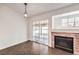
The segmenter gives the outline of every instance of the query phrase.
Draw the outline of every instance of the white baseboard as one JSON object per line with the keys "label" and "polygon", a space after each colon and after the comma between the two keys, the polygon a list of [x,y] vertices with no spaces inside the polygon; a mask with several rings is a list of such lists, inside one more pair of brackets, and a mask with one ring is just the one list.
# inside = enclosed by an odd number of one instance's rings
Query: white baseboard
{"label": "white baseboard", "polygon": [[24,42],[27,42],[28,40],[24,41],[23,41],[15,43],[10,45],[6,45],[5,47],[0,48],[0,50],[1,50],[11,47]]}

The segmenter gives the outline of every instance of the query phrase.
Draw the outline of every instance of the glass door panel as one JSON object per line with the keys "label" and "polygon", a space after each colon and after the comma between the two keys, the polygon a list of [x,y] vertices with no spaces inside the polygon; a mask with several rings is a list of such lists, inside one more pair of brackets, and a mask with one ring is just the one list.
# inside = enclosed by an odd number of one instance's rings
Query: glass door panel
{"label": "glass door panel", "polygon": [[38,21],[36,21],[35,23],[34,21],[33,28],[33,40],[37,42],[39,42],[40,36],[40,25]]}
{"label": "glass door panel", "polygon": [[44,21],[39,21],[34,25],[33,26],[33,37],[34,41],[47,45],[48,45],[48,21],[46,20],[42,20]]}
{"label": "glass door panel", "polygon": [[[49,29],[45,26],[42,27],[42,32],[43,40],[44,44],[48,45],[48,30]],[[46,27],[47,29],[45,29]]]}
{"label": "glass door panel", "polygon": [[41,21],[41,26],[40,24],[41,29],[40,42],[43,44],[48,45],[48,22],[46,22],[46,19],[45,21]]}

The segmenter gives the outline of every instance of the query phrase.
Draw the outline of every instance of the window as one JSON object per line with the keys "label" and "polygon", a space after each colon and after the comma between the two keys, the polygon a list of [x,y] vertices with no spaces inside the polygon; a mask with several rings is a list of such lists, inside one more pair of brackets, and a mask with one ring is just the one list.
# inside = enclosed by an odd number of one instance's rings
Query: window
{"label": "window", "polygon": [[67,27],[68,20],[69,19],[65,18],[63,19],[62,20],[62,25],[63,27]]}
{"label": "window", "polygon": [[68,26],[71,27],[69,26],[74,26],[74,17],[70,17],[69,19],[68,17]]}
{"label": "window", "polygon": [[75,22],[74,17],[71,17],[69,18],[62,19],[62,26],[64,27],[68,27],[69,26],[70,27],[75,25],[74,20]]}
{"label": "window", "polygon": [[62,19],[62,26],[65,27],[71,27],[75,26],[73,27],[79,26],[79,17],[69,17],[71,18],[66,18]]}
{"label": "window", "polygon": [[66,13],[58,15],[52,17],[52,29],[79,29],[79,11],[73,11],[75,12]]}
{"label": "window", "polygon": [[79,17],[75,17],[75,26],[79,26]]}

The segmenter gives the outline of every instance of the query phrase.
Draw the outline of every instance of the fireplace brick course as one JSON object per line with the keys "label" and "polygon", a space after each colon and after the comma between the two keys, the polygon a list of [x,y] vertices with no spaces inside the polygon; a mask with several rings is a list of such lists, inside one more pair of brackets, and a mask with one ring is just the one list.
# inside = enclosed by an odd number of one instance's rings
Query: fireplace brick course
{"label": "fireplace brick course", "polygon": [[55,47],[54,48],[55,44],[54,46],[55,41],[54,43],[54,37],[56,36],[60,36],[69,37],[73,37],[73,54],[78,55],[79,55],[79,34],[78,33],[74,33],[62,32],[52,32],[51,35],[51,41],[52,39],[51,44],[54,49]]}

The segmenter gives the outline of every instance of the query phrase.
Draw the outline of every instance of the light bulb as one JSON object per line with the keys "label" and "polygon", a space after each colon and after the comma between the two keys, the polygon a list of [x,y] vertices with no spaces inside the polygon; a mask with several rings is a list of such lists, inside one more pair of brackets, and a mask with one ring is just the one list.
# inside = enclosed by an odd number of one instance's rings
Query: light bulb
{"label": "light bulb", "polygon": [[27,14],[25,12],[24,17],[27,17]]}

